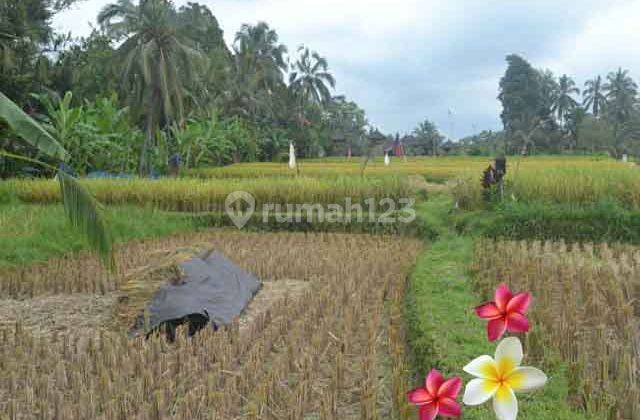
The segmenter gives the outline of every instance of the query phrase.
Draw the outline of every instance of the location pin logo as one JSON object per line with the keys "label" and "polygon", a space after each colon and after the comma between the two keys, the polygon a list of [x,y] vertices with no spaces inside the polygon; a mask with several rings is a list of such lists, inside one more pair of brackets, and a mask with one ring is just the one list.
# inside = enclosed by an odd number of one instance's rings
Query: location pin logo
{"label": "location pin logo", "polygon": [[250,193],[243,191],[234,191],[227,196],[225,200],[225,212],[238,229],[242,229],[254,213],[255,209],[255,198]]}

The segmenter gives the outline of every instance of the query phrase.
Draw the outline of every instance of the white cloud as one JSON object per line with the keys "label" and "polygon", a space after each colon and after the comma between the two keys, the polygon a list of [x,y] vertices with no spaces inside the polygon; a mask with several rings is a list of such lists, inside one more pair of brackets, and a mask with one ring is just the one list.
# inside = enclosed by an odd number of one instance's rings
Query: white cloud
{"label": "white cloud", "polygon": [[559,46],[559,55],[553,59],[551,63],[558,71],[590,77],[598,73],[604,74],[615,69],[620,66],[631,70],[637,76],[640,65],[640,56],[634,51],[640,43],[640,31],[638,31],[638,16],[640,16],[640,1],[635,0],[622,3],[616,7],[592,16],[586,20],[581,30],[573,36],[565,38]]}
{"label": "white cloud", "polygon": [[[640,13],[640,0],[614,0],[607,2],[592,0],[572,1],[540,0],[533,2],[518,0],[354,0],[199,0],[211,8],[225,32],[225,39],[230,45],[241,24],[265,21],[278,31],[281,41],[293,51],[302,43],[327,57],[338,82],[338,91],[354,99],[366,109],[372,123],[388,131],[410,131],[418,121],[429,118],[448,131],[451,124],[446,109],[456,108],[454,136],[471,133],[472,127],[493,129],[500,128],[497,84],[505,68],[504,57],[510,53],[521,53],[537,67],[550,67],[557,75],[565,72],[574,76],[580,87],[586,78],[598,73],[603,74],[620,66],[634,70],[640,65],[640,59],[635,50],[640,41],[636,20]],[[85,0],[54,19],[55,26],[78,35],[87,35],[90,31],[88,23],[109,0]],[[177,0],[178,7],[187,0]]]}

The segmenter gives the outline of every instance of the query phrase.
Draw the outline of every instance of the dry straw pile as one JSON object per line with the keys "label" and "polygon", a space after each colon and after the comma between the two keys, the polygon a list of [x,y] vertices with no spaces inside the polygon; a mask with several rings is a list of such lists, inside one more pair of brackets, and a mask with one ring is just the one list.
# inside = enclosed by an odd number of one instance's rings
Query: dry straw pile
{"label": "dry straw pile", "polygon": [[[298,279],[310,283],[300,295],[283,295],[273,305],[253,317],[252,321],[214,332],[208,330],[189,340],[181,336],[172,345],[160,338],[130,340],[123,331],[105,327],[94,334],[34,334],[20,324],[0,329],[0,411],[9,418],[150,419],[176,418],[203,419],[299,419],[392,418],[394,411],[407,419],[405,396],[407,376],[401,313],[406,276],[421,246],[419,241],[386,237],[321,234],[253,234],[214,232],[127,245],[120,250],[120,262],[125,262],[123,272],[110,279],[86,256],[58,260],[50,266],[40,266],[31,273],[42,278],[26,290],[12,289],[15,282],[3,283],[3,294],[22,295],[65,293],[83,289],[89,291],[117,290],[130,273],[141,273],[172,251],[204,245],[215,247],[262,278],[272,280]],[[32,275],[23,271],[24,280]]]}
{"label": "dry straw pile", "polygon": [[500,281],[508,282],[515,290],[527,290],[533,292],[534,300],[530,318],[534,327],[526,337],[528,356],[549,361],[559,354],[568,367],[571,391],[576,402],[592,413],[598,413],[605,419],[640,419],[640,250],[628,246],[602,245],[567,245],[563,243],[492,241],[479,241],[476,248],[474,265],[476,283],[486,298]]}

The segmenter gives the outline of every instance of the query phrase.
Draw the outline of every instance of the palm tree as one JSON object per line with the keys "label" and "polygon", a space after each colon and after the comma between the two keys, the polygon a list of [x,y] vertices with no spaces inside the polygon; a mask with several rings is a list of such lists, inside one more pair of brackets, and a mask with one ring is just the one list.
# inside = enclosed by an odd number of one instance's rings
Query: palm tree
{"label": "palm tree", "polygon": [[241,72],[243,76],[247,76],[252,75],[255,79],[255,83],[261,88],[269,90],[274,89],[277,84],[282,83],[283,79],[283,73],[286,69],[285,55],[287,51],[286,45],[278,43],[278,36],[275,30],[271,29],[265,22],[260,22],[256,25],[243,24],[240,30],[236,33],[234,44],[234,51],[236,56],[237,70]]}
{"label": "palm tree", "polygon": [[570,145],[570,149],[578,149],[579,133],[580,127],[586,116],[586,109],[581,106],[576,106],[571,110],[567,116],[566,124],[567,134],[571,141]]}
{"label": "palm tree", "polygon": [[260,22],[256,25],[244,24],[236,34],[234,42],[233,73],[229,86],[230,108],[236,113],[255,118],[259,114],[271,112],[275,93],[284,85],[284,72],[287,67],[285,60],[286,46],[280,43],[277,33],[264,22]]}
{"label": "palm tree", "polygon": [[597,77],[591,80],[587,80],[585,83],[585,88],[582,93],[583,97],[583,104],[586,110],[591,108],[594,116],[598,117],[602,110],[605,108],[607,100],[603,92],[602,78],[599,74]]}
{"label": "palm tree", "polygon": [[608,113],[613,122],[615,127],[625,123],[629,120],[633,112],[636,100],[638,86],[628,74],[627,70],[623,71],[620,67],[616,72],[609,73],[607,77],[607,83],[603,86],[603,90],[606,94]]}
{"label": "palm tree", "polygon": [[417,155],[426,155],[430,154],[437,157],[439,144],[443,140],[443,136],[439,132],[436,126],[430,120],[426,120],[423,122],[419,123],[413,132],[414,135],[417,139],[417,143],[414,147],[414,153]]}
{"label": "palm tree", "polygon": [[330,102],[332,97],[329,88],[335,88],[335,80],[332,74],[328,70],[328,62],[316,52],[311,52],[308,48],[301,46],[298,50],[301,55],[293,66],[289,79],[291,91],[296,95],[299,101],[300,118],[304,119],[304,107],[309,103],[317,105],[321,107]]}
{"label": "palm tree", "polygon": [[568,116],[573,109],[578,105],[577,101],[571,96],[574,94],[579,94],[580,92],[575,83],[570,77],[565,74],[558,79],[558,89],[552,109],[557,115],[559,122],[564,126]]}
{"label": "palm tree", "polygon": [[201,54],[187,45],[187,40],[178,34],[177,15],[172,3],[167,0],[141,0],[137,6],[129,0],[118,0],[117,3],[105,6],[98,16],[98,23],[116,39],[124,41],[118,49],[124,65],[123,78],[126,82],[123,86],[127,93],[134,92],[134,101],[144,110],[146,135],[140,158],[140,174],[146,174],[150,169],[147,159],[147,154],[156,137],[157,128],[175,123],[182,125],[184,118],[184,99],[186,92],[185,86],[193,80],[194,68],[201,58]]}

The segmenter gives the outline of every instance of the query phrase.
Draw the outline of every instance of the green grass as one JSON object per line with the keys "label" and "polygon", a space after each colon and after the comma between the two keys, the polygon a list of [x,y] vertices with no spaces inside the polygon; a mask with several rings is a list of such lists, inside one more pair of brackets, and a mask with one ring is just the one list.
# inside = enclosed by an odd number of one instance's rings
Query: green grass
{"label": "green grass", "polygon": [[[88,249],[88,245],[84,237],[70,228],[61,205],[49,205],[45,206],[14,203],[0,204],[0,266],[8,266],[21,265],[61,256],[67,253]],[[189,218],[176,214],[172,214],[151,209],[131,206],[108,207],[106,213],[111,231],[116,242],[124,242],[135,239],[166,236],[175,233],[192,230],[196,227]]]}
{"label": "green grass", "polygon": [[532,202],[506,202],[498,204],[489,209],[457,212],[451,219],[453,225],[458,232],[478,234],[491,237],[521,240],[563,240],[571,242],[622,242],[636,244],[640,244],[640,211],[627,209],[616,201],[604,200],[591,204],[554,204],[540,201]]}
{"label": "green grass", "polygon": [[[474,358],[484,354],[493,355],[496,347],[486,339],[486,323],[476,317],[473,308],[482,301],[474,292],[467,268],[472,259],[474,237],[456,235],[451,232],[440,231],[439,237],[419,258],[410,280],[405,312],[408,329],[409,344],[412,348],[418,384],[431,368],[439,368],[446,376],[461,375],[465,383],[472,378],[462,371],[462,367]],[[563,366],[551,357],[542,368],[551,379],[542,390],[529,394],[518,394],[520,419],[553,420],[588,418],[584,414],[573,409],[567,402],[569,388]],[[431,217],[431,226],[446,226],[446,222],[435,222],[446,212],[442,209],[453,205],[449,197],[437,197],[419,209],[423,212],[431,212],[430,216],[423,214],[423,218]],[[478,407],[463,407],[465,419],[495,419],[490,402]]]}
{"label": "green grass", "polygon": [[[61,205],[54,204],[44,205],[21,203],[15,199],[0,206],[0,267],[20,265],[41,261],[71,253],[89,249],[86,239],[70,227]],[[197,213],[197,214],[161,211],[148,206],[129,206],[106,206],[106,216],[115,242],[125,242],[136,239],[167,236],[175,233],[212,228],[236,228],[226,213],[217,212]],[[242,229],[248,231],[286,231],[360,233],[379,234],[398,234],[416,236],[422,236],[421,226],[426,225],[417,219],[411,223],[402,223],[397,220],[392,223],[382,223],[378,222],[379,212],[370,219],[367,212],[363,213],[363,218],[359,222],[355,213],[351,222],[332,222],[328,220],[319,221],[316,213],[311,213],[311,219],[307,221],[308,213],[301,213],[299,219],[295,218],[289,221],[285,218],[278,219],[273,211],[265,221],[261,212],[255,212]]]}

